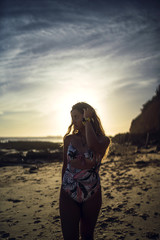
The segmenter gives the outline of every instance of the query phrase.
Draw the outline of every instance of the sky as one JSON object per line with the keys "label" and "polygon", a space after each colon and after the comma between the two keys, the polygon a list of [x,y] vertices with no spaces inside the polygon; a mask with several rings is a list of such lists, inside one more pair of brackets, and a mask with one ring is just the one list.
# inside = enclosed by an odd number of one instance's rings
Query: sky
{"label": "sky", "polygon": [[112,135],[128,132],[132,121],[141,111],[142,105],[147,101],[152,98],[160,82],[160,46],[158,42],[160,38],[160,5],[159,0],[134,0],[130,1],[124,0],[119,1],[97,0],[31,0],[24,1],[19,0],[2,0],[0,4],[0,136],[6,137],[17,136],[47,136],[64,135],[71,121],[70,112],[72,105],[81,101],[87,102],[95,108],[107,135]]}

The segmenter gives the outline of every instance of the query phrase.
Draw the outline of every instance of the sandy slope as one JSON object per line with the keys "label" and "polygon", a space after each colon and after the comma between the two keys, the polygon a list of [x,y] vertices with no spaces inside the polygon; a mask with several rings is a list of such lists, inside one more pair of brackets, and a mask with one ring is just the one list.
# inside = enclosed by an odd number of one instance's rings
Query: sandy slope
{"label": "sandy slope", "polygon": [[[95,231],[95,239],[117,240],[118,239],[132,240],[160,239],[160,196],[159,192],[160,186],[160,153],[153,152],[148,153],[146,150],[135,153],[135,149],[121,148],[121,152],[112,154],[102,163],[101,170],[101,178],[103,198],[103,203]],[[16,166],[9,166],[0,168],[0,239],[49,239],[57,240],[63,239],[61,231],[58,204],[59,195],[61,180],[61,171],[62,163],[52,163],[44,165],[31,174],[28,167]]]}

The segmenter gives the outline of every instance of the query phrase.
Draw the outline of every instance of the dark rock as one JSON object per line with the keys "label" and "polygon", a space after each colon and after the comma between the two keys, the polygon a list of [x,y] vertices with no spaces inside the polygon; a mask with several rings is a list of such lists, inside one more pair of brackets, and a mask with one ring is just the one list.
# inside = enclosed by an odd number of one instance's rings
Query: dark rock
{"label": "dark rock", "polygon": [[28,151],[32,149],[39,150],[53,150],[57,149],[62,150],[62,147],[61,147],[60,143],[47,142],[39,141],[10,141],[8,142],[2,143],[1,141],[0,145],[0,148],[3,149],[14,149],[20,151]]}
{"label": "dark rock", "polygon": [[4,156],[5,156],[5,158],[11,159],[14,158],[18,158],[16,159],[22,158],[22,156],[21,152],[17,151],[13,149],[13,150],[8,151]]}
{"label": "dark rock", "polygon": [[42,164],[48,162],[58,162],[62,161],[63,157],[62,146],[61,148],[60,143],[42,142],[17,141],[15,142],[0,143],[0,166],[14,165],[19,164],[32,164],[37,163]]}
{"label": "dark rock", "polygon": [[130,214],[135,215],[135,212],[134,208],[131,208],[125,211],[126,214]]}
{"label": "dark rock", "polygon": [[30,167],[29,172],[30,173],[37,173],[38,167],[34,166],[32,167]]}
{"label": "dark rock", "polygon": [[137,167],[145,167],[149,165],[149,162],[141,160],[140,161],[136,161]]}
{"label": "dark rock", "polygon": [[110,217],[105,220],[108,222],[113,222],[111,223],[115,222],[119,222],[118,217]]}
{"label": "dark rock", "polygon": [[158,212],[155,212],[154,215],[156,216],[160,215]]}
{"label": "dark rock", "polygon": [[142,195],[142,192],[138,192],[137,195]]}
{"label": "dark rock", "polygon": [[108,224],[104,222],[100,224],[100,227],[104,229],[105,228],[109,225]]}
{"label": "dark rock", "polygon": [[59,219],[60,219],[60,216],[57,215],[53,217],[54,220]]}
{"label": "dark rock", "polygon": [[146,219],[150,216],[149,215],[144,213],[145,214],[140,215],[140,218],[141,216],[144,220],[148,220]]}
{"label": "dark rock", "polygon": [[3,238],[7,238],[11,235],[8,233],[4,233],[0,236]]}
{"label": "dark rock", "polygon": [[133,236],[137,233],[134,232],[130,232],[130,235]]}
{"label": "dark rock", "polygon": [[159,234],[157,233],[151,232],[147,232],[146,237],[150,239],[159,239]]}
{"label": "dark rock", "polygon": [[112,211],[118,211],[118,212],[122,211],[121,208],[117,207],[112,209],[114,210]]}
{"label": "dark rock", "polygon": [[6,150],[7,149],[2,149],[0,155],[0,166],[11,165],[19,163],[17,164],[19,164],[23,162],[23,157],[24,159],[23,153],[19,152],[14,149]]}
{"label": "dark rock", "polygon": [[45,207],[44,206],[44,205],[40,205],[39,208]]}
{"label": "dark rock", "polygon": [[48,159],[49,158],[49,154],[51,154],[47,151],[39,150],[41,151],[37,150],[29,150],[26,155],[26,159]]}
{"label": "dark rock", "polygon": [[108,212],[109,212],[113,209],[109,206],[108,205],[106,209],[107,211]]}
{"label": "dark rock", "polygon": [[159,152],[160,150],[160,145],[157,145],[156,148],[156,152]]}
{"label": "dark rock", "polygon": [[40,223],[41,221],[40,220],[36,220],[35,222],[34,220],[34,224]]}
{"label": "dark rock", "polygon": [[115,156],[115,152],[113,151],[112,151],[108,153],[108,157],[113,156]]}
{"label": "dark rock", "polygon": [[109,193],[105,193],[105,194],[108,198],[113,199],[114,197]]}
{"label": "dark rock", "polygon": [[124,206],[124,204],[120,204],[119,203],[118,208],[123,208]]}
{"label": "dark rock", "polygon": [[46,151],[40,150],[42,151],[35,150],[31,150],[27,152],[26,157],[26,162],[30,162],[28,161],[33,160],[36,162],[42,162],[40,161],[47,162],[53,162],[58,160],[59,162],[62,158],[62,151],[61,151],[57,149],[56,149],[52,151],[44,150]]}
{"label": "dark rock", "polygon": [[16,203],[22,202],[22,200],[14,199],[6,199],[11,202]]}
{"label": "dark rock", "polygon": [[134,204],[139,207],[142,205],[139,203]]}

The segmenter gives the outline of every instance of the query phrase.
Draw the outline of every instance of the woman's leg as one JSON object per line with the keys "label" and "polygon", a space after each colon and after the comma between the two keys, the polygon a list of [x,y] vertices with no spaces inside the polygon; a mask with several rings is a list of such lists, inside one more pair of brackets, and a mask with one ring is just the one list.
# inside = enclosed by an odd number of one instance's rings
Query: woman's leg
{"label": "woman's leg", "polygon": [[61,188],[60,199],[60,203],[59,201],[60,207],[60,213],[61,223],[64,240],[78,240],[79,238],[79,231],[80,213],[80,206],[62,189]]}
{"label": "woman's leg", "polygon": [[98,192],[85,202],[83,203],[82,208],[81,225],[81,234],[82,240],[93,240],[94,230],[97,220],[102,203],[101,188],[99,188]]}

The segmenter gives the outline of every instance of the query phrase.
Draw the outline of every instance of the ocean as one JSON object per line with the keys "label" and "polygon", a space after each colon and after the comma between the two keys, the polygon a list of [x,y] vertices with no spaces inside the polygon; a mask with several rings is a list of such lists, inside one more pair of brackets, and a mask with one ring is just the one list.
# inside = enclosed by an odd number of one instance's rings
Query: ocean
{"label": "ocean", "polygon": [[64,139],[60,136],[49,136],[47,137],[0,137],[0,143],[10,142],[13,141],[11,142],[15,141],[13,142],[18,141],[35,141],[50,142],[62,142],[63,140]]}

